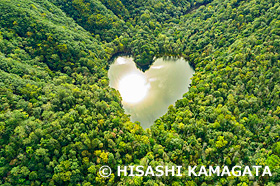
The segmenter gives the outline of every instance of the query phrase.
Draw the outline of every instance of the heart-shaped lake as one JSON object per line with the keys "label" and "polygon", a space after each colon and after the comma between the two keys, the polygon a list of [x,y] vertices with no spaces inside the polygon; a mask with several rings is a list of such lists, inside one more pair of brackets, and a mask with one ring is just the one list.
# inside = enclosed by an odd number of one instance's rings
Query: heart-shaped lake
{"label": "heart-shaped lake", "polygon": [[155,120],[167,112],[169,105],[174,104],[178,99],[182,98],[183,94],[187,92],[194,72],[193,68],[184,59],[166,58],[160,58],[156,60],[150,68],[144,73],[137,68],[132,58],[128,57],[117,57],[110,66],[108,74],[110,82],[110,86],[116,89],[120,92],[122,99],[122,103],[127,114],[131,115],[131,120],[134,122],[138,120],[143,128],[147,128],[151,126]]}

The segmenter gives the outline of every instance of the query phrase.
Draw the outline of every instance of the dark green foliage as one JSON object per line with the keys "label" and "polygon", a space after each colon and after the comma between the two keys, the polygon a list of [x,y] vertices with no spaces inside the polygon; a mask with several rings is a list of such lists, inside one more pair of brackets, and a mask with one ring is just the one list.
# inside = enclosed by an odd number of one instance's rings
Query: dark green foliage
{"label": "dark green foliage", "polygon": [[[216,0],[212,1],[144,0],[70,0],[0,0],[0,184],[7,185],[178,185],[273,185],[279,183],[280,131],[280,47],[280,10],[278,1],[254,1]],[[167,55],[185,57],[195,68],[196,73],[193,78],[190,90],[174,106],[170,106],[168,112],[156,121],[152,128],[145,131],[136,123],[132,123],[124,113],[119,93],[109,87],[107,72],[109,58],[118,53],[132,54],[138,66],[144,68],[150,65],[156,57]],[[181,165],[185,168],[189,165],[269,165],[273,173],[273,177],[187,177],[117,177],[102,178],[97,172],[102,165],[109,165],[115,174],[118,165],[132,165],[155,166],[163,163],[171,165]]]}

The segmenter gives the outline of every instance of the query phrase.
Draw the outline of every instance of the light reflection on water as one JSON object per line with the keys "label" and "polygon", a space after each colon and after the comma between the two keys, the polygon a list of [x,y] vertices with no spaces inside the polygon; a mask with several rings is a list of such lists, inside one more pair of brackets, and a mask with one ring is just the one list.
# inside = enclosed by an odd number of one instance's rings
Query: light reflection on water
{"label": "light reflection on water", "polygon": [[182,95],[187,92],[194,72],[193,68],[189,64],[189,63],[182,59],[166,58],[160,58],[156,60],[150,68],[144,73],[136,68],[136,66],[131,57],[118,57],[110,67],[108,73],[110,81],[110,86],[120,91],[122,98],[122,103],[126,113],[131,115],[131,120],[134,122],[138,120],[143,128],[149,128],[155,120],[166,113],[169,105],[174,104],[178,99],[182,98]]}

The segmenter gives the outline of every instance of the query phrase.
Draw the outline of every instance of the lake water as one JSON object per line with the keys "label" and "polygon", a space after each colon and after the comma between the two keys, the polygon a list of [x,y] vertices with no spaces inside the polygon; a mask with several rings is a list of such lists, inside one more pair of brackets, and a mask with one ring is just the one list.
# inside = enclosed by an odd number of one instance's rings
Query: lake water
{"label": "lake water", "polygon": [[187,92],[191,83],[191,77],[193,76],[194,72],[193,68],[183,58],[158,58],[153,64],[145,73],[136,68],[136,66],[132,58],[128,57],[117,57],[110,66],[108,73],[110,82],[110,86],[120,91],[122,99],[122,103],[126,113],[130,115],[132,122],[139,121],[144,129],[149,128],[154,122],[154,121],[167,112],[168,108],[171,104],[175,104],[176,100],[182,98],[183,94]]}

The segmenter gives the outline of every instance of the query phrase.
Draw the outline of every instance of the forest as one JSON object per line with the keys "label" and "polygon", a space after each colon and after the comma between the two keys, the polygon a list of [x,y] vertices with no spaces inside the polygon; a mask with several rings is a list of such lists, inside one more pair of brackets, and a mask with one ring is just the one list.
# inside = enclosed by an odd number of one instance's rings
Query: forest
{"label": "forest", "polygon": [[[70,185],[87,186],[103,185],[192,186],[224,186],[229,185],[246,186],[253,185],[278,186],[280,182],[280,6],[279,0],[11,0],[0,0],[0,185],[7,186],[27,185],[38,186]],[[156,120],[151,128],[144,130],[138,122],[131,122],[122,106],[120,93],[109,86],[107,74],[111,58],[121,53],[131,54],[138,67],[144,70],[152,64],[154,59],[163,56],[183,57],[196,69],[190,89],[174,105],[170,105],[166,114]],[[226,165],[232,167],[236,165],[245,166],[261,165],[270,167],[273,176],[210,176],[191,177],[184,171],[182,177],[165,176],[161,177],[147,176],[141,177],[116,176],[117,167],[129,165],[154,166],[162,165],[202,166]],[[102,177],[98,172],[102,165],[111,166],[113,174],[109,177]]]}

